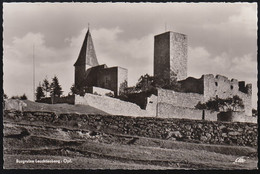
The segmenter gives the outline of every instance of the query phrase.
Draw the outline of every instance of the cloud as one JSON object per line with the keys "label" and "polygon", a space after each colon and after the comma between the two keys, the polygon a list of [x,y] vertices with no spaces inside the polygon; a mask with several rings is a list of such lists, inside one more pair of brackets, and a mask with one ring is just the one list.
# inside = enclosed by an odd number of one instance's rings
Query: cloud
{"label": "cloud", "polygon": [[[212,22],[204,23],[202,26],[202,28],[209,30],[220,31],[225,31],[229,34],[235,35],[241,33],[244,35],[247,34],[245,35],[256,37],[257,25],[257,15],[255,6],[239,6],[238,9],[239,9],[239,13],[228,16],[228,20],[219,22]],[[237,28],[238,26],[239,28],[239,29]]]}
{"label": "cloud", "polygon": [[[49,77],[49,81],[56,74],[60,79],[60,83],[68,89],[67,81],[69,76],[74,76],[69,74],[71,71],[69,67],[71,64],[71,56],[69,48],[60,49],[56,49],[46,46],[45,38],[42,33],[33,33],[29,32],[24,36],[20,38],[16,37],[13,38],[13,42],[9,45],[5,44],[4,47],[3,63],[4,75],[4,89],[7,94],[18,95],[25,93],[28,95],[29,99],[33,99],[33,56],[35,61],[35,83],[36,87],[40,81],[42,81],[45,76]],[[34,48],[34,57],[33,54],[33,46]],[[69,82],[70,86],[73,82]],[[19,86],[19,88],[16,87]]]}
{"label": "cloud", "polygon": [[[55,73],[59,78],[63,88],[67,93],[74,80],[74,64],[77,58],[87,30],[87,23],[89,23],[99,63],[105,63],[109,66],[120,66],[128,69],[129,84],[134,85],[139,77],[146,73],[153,74],[153,36],[165,32],[165,23],[168,30],[187,34],[189,45],[188,74],[197,77],[207,73],[221,74],[241,80],[256,82],[257,42],[257,3],[252,3],[3,3],[4,67],[4,87],[9,95],[21,94],[25,91],[32,91],[32,48],[35,44],[36,74],[36,84],[47,75],[50,80]],[[19,81],[19,88],[15,84]]]}
{"label": "cloud", "polygon": [[[64,39],[68,46],[64,48],[60,49],[47,46],[45,40],[45,36],[41,33],[28,33],[22,37],[14,37],[13,41],[10,45],[4,44],[4,86],[7,94],[20,95],[25,92],[31,100],[33,97],[32,81],[33,65],[33,45],[35,45],[35,51],[34,55],[35,59],[35,72],[36,86],[47,76],[50,82],[54,75],[58,76],[60,83],[63,88],[65,96],[69,91],[71,86],[74,82],[74,69],[73,65],[77,58],[87,30],[85,27],[74,37]],[[106,64],[109,66],[120,66],[128,69],[129,84],[134,85],[142,74],[148,73],[152,75],[153,64],[153,36],[150,34],[137,39],[132,39],[125,41],[120,40],[119,35],[123,30],[118,27],[108,29],[102,28],[91,31],[96,53],[100,64]],[[22,87],[17,90],[16,82]]]}
{"label": "cloud", "polygon": [[233,15],[229,17],[229,21],[233,27],[244,26],[246,31],[248,31],[245,33],[247,33],[251,36],[252,36],[256,37],[257,31],[257,15],[256,8],[255,8],[252,6],[242,6],[241,9],[240,13],[237,15]]}
{"label": "cloud", "polygon": [[188,76],[200,78],[204,74],[214,74],[214,75],[218,74],[226,76],[230,79],[234,78],[240,81],[244,81],[247,83],[251,83],[253,86],[252,98],[253,100],[253,106],[256,107],[257,99],[257,61],[253,58],[251,54],[246,54],[239,57],[231,57],[227,52],[223,52],[218,55],[213,55],[204,47],[188,47]]}

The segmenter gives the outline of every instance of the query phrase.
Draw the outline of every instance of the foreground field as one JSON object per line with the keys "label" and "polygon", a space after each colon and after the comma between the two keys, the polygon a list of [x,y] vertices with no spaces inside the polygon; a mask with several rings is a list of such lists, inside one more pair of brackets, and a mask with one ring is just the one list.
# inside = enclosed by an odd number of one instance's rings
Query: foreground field
{"label": "foreground field", "polygon": [[[15,123],[8,121],[4,121],[4,169],[40,169],[44,168],[59,169],[257,169],[257,149],[248,147],[215,145],[188,143],[175,141],[141,137],[121,135],[87,130],[75,129],[68,129],[64,127],[57,127]],[[241,156],[246,160],[241,163],[234,161]],[[53,162],[45,162],[41,160],[50,160]]]}
{"label": "foreground field", "polygon": [[[121,134],[112,122],[116,117],[109,121],[104,119],[98,115],[102,114],[109,115],[104,112],[95,108],[88,106],[61,104],[57,104],[53,105],[37,103],[29,101],[23,101],[28,105],[23,109],[26,111],[44,111],[53,112],[57,115],[64,113],[73,113],[92,114],[96,121],[83,124],[84,119],[71,121],[69,117],[64,120],[54,117],[26,114],[15,112],[11,112],[8,116],[4,116],[4,136],[3,141],[4,163],[4,169],[135,169],[151,169],[155,170],[162,169],[241,169],[257,169],[258,158],[257,157],[257,149],[255,146],[251,147],[230,145],[204,144],[197,142],[190,142],[178,141],[175,139],[145,137],[127,133]],[[154,129],[151,119],[149,125],[150,130]],[[95,122],[101,124],[95,128]],[[113,127],[112,132],[108,127]],[[102,123],[105,128],[101,129]]]}

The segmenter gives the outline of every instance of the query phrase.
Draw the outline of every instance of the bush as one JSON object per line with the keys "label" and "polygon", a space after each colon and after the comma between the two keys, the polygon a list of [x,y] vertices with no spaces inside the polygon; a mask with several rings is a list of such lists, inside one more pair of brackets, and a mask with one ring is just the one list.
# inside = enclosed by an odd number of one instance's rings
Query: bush
{"label": "bush", "polygon": [[16,99],[23,100],[27,100],[27,96],[24,94],[21,96],[12,96],[11,99]]}
{"label": "bush", "polygon": [[235,96],[224,99],[216,97],[211,99],[205,103],[198,102],[198,104],[194,107],[197,109],[205,109],[213,111],[218,111],[216,112],[223,111],[238,111],[240,109],[244,109],[244,105],[242,100],[239,96],[235,95]]}
{"label": "bush", "polygon": [[111,92],[104,94],[109,97],[114,97],[114,94]]}

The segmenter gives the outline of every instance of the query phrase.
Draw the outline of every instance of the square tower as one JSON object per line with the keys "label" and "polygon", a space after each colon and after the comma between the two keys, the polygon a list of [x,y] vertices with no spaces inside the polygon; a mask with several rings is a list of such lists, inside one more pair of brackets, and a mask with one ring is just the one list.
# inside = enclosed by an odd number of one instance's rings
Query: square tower
{"label": "square tower", "polygon": [[177,33],[170,31],[154,36],[154,76],[156,76],[159,78],[170,79],[175,75],[177,75],[177,80],[182,80],[186,78],[187,78],[187,36],[183,34]]}

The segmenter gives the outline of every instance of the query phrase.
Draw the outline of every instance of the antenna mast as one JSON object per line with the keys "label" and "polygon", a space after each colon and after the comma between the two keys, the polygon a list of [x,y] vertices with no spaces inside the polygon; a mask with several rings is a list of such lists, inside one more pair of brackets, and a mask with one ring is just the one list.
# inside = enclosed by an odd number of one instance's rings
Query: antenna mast
{"label": "antenna mast", "polygon": [[33,101],[35,101],[35,63],[34,50],[35,48],[33,43]]}

